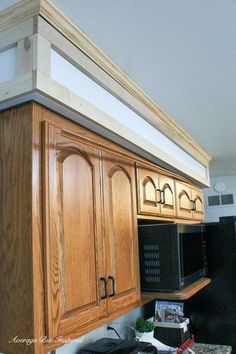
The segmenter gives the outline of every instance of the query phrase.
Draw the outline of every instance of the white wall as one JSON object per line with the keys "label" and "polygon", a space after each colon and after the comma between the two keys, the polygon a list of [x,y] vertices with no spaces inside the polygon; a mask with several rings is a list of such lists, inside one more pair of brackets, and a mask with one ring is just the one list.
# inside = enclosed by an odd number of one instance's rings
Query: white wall
{"label": "white wall", "polygon": [[[117,335],[112,331],[107,332],[107,325],[100,327],[96,330],[92,331],[73,342],[68,344],[63,345],[63,346],[56,350],[56,354],[77,354],[79,349],[85,345],[86,343],[93,342],[103,337],[108,337],[117,338]],[[133,338],[134,334],[133,330],[125,326],[126,325],[135,326],[136,319],[140,317],[142,313],[142,308],[139,308],[111,322],[108,323],[115,328],[120,335],[122,339],[125,338]]]}
{"label": "white wall", "polygon": [[10,80],[14,79],[16,77],[17,69],[17,47],[13,47],[2,51],[0,51],[0,83]]}
{"label": "white wall", "polygon": [[[221,206],[207,207],[207,197],[212,195],[229,194],[233,193],[235,202],[236,202],[236,175],[232,175],[232,176],[211,177],[211,188],[205,188],[204,190],[205,200],[206,222],[213,222],[218,221],[220,216],[225,216],[236,215],[236,203],[232,206]],[[224,192],[220,193],[216,192],[214,189],[214,184],[219,181],[224,183],[226,188]]]}
{"label": "white wall", "polygon": [[1,0],[0,3],[0,11],[1,11],[7,8],[8,7],[9,7],[21,1],[19,0]]}
{"label": "white wall", "polygon": [[[147,122],[140,116],[94,81],[54,50],[52,48],[51,53],[51,79],[54,80],[94,106],[98,108],[101,112],[105,112],[109,117],[108,127],[103,119],[93,113],[89,118],[93,120],[129,140],[150,153],[150,145],[155,148],[152,151],[156,153],[156,157],[178,168],[181,164],[183,170],[191,172],[204,179],[208,179],[208,169],[193,157],[186,152]],[[124,136],[123,127],[128,128],[130,132],[134,132],[136,137],[135,141],[131,141],[132,137]]]}

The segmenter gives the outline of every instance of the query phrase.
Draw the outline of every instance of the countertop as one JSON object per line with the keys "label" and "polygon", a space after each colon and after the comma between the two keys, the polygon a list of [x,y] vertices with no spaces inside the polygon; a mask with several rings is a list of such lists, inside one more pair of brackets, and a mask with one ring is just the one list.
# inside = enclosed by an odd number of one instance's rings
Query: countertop
{"label": "countertop", "polygon": [[[194,343],[191,347],[192,350],[197,354],[230,354],[232,350],[232,348],[231,346],[221,345],[205,344],[201,343]],[[183,354],[188,353],[187,350]]]}

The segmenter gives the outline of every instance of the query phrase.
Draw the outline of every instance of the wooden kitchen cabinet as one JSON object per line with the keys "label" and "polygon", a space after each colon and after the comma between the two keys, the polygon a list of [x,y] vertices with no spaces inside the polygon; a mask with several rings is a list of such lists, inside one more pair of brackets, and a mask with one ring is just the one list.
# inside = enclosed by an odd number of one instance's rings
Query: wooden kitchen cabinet
{"label": "wooden kitchen cabinet", "polygon": [[137,169],[137,175],[138,197],[138,214],[149,214],[158,215],[160,214],[161,192],[159,188],[159,177],[157,173],[152,171],[145,168],[139,167]]}
{"label": "wooden kitchen cabinet", "polygon": [[191,189],[193,205],[192,218],[195,220],[203,220],[204,216],[204,203],[203,192],[199,189],[194,188],[192,187]]}
{"label": "wooden kitchen cabinet", "polygon": [[47,312],[46,318],[47,322],[47,337],[53,338],[59,335],[64,336],[73,332],[74,328],[97,320],[107,315],[106,302],[102,297],[104,290],[106,274],[104,260],[105,256],[102,231],[100,157],[100,151],[82,142],[80,138],[72,133],[45,122],[44,127],[45,132],[44,147],[45,154],[44,158],[45,170],[45,203],[44,207],[45,231],[45,243],[46,255],[45,262],[47,290],[46,294]]}
{"label": "wooden kitchen cabinet", "polygon": [[[70,335],[74,329],[86,326],[110,315],[136,302],[140,299],[136,216],[135,191],[135,164],[118,155],[109,153],[88,142],[69,130],[63,129],[63,121],[61,128],[44,121],[45,131],[45,169],[46,173],[45,208],[45,224],[49,226],[46,231],[46,271],[47,291],[46,295],[47,305],[47,334],[49,338]],[[103,223],[105,227],[103,235]]]}
{"label": "wooden kitchen cabinet", "polygon": [[204,216],[204,212],[203,195],[200,189],[195,188],[190,185],[177,181],[175,182],[176,192],[177,217],[185,219],[199,220],[200,221],[202,220]]}
{"label": "wooden kitchen cabinet", "polygon": [[138,167],[137,170],[138,204],[138,214],[149,215],[175,217],[176,213],[175,206],[175,198],[174,179],[170,177],[163,175],[151,170],[144,167]]}
{"label": "wooden kitchen cabinet", "polygon": [[175,192],[174,179],[160,174],[159,177],[159,187],[161,191],[162,195],[162,198],[160,206],[162,216],[175,217],[176,213],[175,198]]}
{"label": "wooden kitchen cabinet", "polygon": [[192,217],[193,204],[191,198],[191,190],[190,186],[181,182],[177,181],[175,182],[176,192],[176,199],[177,213],[177,217],[185,219],[191,219]]}
{"label": "wooden kitchen cabinet", "polygon": [[136,204],[135,173],[135,164],[127,159],[118,155],[104,152],[102,154],[104,189],[104,203],[105,225],[106,254],[108,281],[108,313],[112,313],[118,311],[123,306],[127,306],[139,300],[140,294],[139,275],[137,233]]}
{"label": "wooden kitchen cabinet", "polygon": [[[1,296],[0,307],[0,329],[0,352],[11,354],[44,354],[62,345],[56,338],[62,337],[65,342],[76,338],[116,318],[141,305],[140,295],[137,229],[137,201],[139,214],[143,217],[157,217],[162,220],[177,221],[176,217],[189,222],[202,220],[203,214],[203,200],[201,192],[198,188],[175,179],[175,175],[158,168],[125,149],[94,133],[35,103],[29,103],[1,113],[0,126],[0,186],[1,190],[0,207],[1,218],[0,229],[0,252],[1,266],[0,289]],[[32,345],[10,342],[14,337],[37,339]],[[46,342],[41,342],[40,338],[46,338]]]}
{"label": "wooden kitchen cabinet", "polygon": [[[1,300],[0,305],[0,328],[5,328],[0,333],[0,351],[9,354],[44,354],[60,346],[65,342],[78,337],[141,305],[140,297],[137,232],[135,175],[135,162],[124,149],[37,104],[31,103],[1,113],[0,126],[0,184],[2,192],[0,201],[1,219],[0,257],[2,261],[0,283]],[[10,342],[14,337],[35,339],[35,343],[29,345]]]}

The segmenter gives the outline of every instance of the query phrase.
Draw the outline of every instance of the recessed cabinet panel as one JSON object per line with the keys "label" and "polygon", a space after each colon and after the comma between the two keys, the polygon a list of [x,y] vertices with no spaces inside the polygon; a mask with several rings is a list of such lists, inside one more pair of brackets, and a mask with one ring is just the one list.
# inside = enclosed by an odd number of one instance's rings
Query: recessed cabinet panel
{"label": "recessed cabinet panel", "polygon": [[[134,273],[133,275],[134,270],[132,264],[134,260],[133,257],[133,222],[132,217],[133,213],[132,196],[132,188],[129,177],[123,169],[118,166],[111,172],[110,179],[110,205],[113,216],[112,234],[115,239],[115,243],[111,243],[112,251],[112,257],[111,261],[116,260],[117,265],[122,265],[124,261],[126,267],[118,266],[116,270],[113,264],[113,270],[115,270],[116,276],[116,289],[118,294],[124,293],[128,289],[132,289],[133,285]],[[131,252],[131,258],[130,255],[130,250]]]}
{"label": "recessed cabinet panel", "polygon": [[191,189],[186,184],[176,181],[176,195],[177,213],[177,217],[187,219],[191,219],[192,217],[192,212],[193,204],[191,200]]}
{"label": "recessed cabinet panel", "polygon": [[155,215],[160,213],[160,207],[161,197],[159,189],[158,191],[159,185],[158,174],[152,171],[142,168],[138,168],[137,170],[138,184],[138,210],[140,214],[151,214]]}
{"label": "recessed cabinet panel", "polygon": [[193,219],[196,220],[203,220],[204,212],[204,203],[203,194],[201,190],[193,189],[192,187],[192,199],[194,204],[193,207]]}
{"label": "recessed cabinet panel", "polygon": [[172,217],[176,216],[175,197],[175,192],[174,181],[172,178],[161,175],[159,175],[159,180],[161,193],[161,215],[166,216]]}
{"label": "recessed cabinet panel", "polygon": [[105,228],[106,244],[108,284],[108,307],[109,313],[117,311],[122,305],[126,306],[135,302],[139,299],[140,295],[139,290],[139,280],[138,259],[137,230],[135,194],[135,172],[134,163],[128,162],[118,156],[105,153],[103,153],[103,164],[104,194]]}
{"label": "recessed cabinet panel", "polygon": [[[97,298],[96,279],[96,265],[95,232],[94,227],[95,223],[93,210],[94,210],[93,172],[93,169],[86,158],[77,151],[71,151],[69,156],[63,161],[58,161],[58,167],[62,172],[60,175],[60,186],[63,198],[62,203],[63,238],[62,243],[62,283],[63,294],[62,292],[65,313],[79,307],[95,303]],[[77,270],[72,272],[70,269]],[[80,265],[83,264],[83,269]]]}
{"label": "recessed cabinet panel", "polygon": [[157,198],[156,187],[154,181],[149,177],[147,177],[143,182],[143,196],[144,204],[149,205],[151,205],[156,206],[157,202]]}
{"label": "recessed cabinet panel", "polygon": [[105,275],[102,232],[101,227],[101,204],[99,151],[80,142],[77,137],[62,130],[49,125],[46,129],[45,159],[46,167],[46,181],[45,185],[46,205],[45,221],[47,226],[46,233],[46,278],[47,292],[46,296],[47,308],[47,321],[48,337],[53,337],[72,333],[76,326],[83,326],[106,315],[106,300],[101,300],[102,284],[99,279]]}

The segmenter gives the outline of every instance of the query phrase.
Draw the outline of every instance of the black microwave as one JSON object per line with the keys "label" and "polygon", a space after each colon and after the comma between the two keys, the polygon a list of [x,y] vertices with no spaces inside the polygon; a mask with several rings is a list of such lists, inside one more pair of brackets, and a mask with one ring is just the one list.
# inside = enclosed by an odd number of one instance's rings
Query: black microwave
{"label": "black microwave", "polygon": [[205,234],[205,226],[200,224],[196,225],[174,224],[151,224],[147,225],[139,225],[139,249],[140,263],[141,285],[142,291],[151,291],[168,292],[184,288],[197,280],[206,276],[207,270],[207,266]]}

